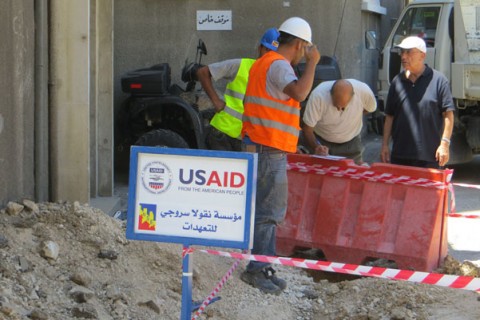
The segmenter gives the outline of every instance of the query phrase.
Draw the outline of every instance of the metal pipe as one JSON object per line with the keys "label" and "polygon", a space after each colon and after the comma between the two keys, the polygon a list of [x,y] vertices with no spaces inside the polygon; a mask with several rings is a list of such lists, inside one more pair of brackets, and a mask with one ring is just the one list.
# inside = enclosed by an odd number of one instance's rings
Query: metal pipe
{"label": "metal pipe", "polygon": [[35,138],[34,154],[35,186],[35,195],[36,201],[46,201],[50,200],[49,183],[49,124],[48,99],[49,63],[48,55],[49,51],[48,40],[48,0],[34,0],[35,30],[35,90],[34,132]]}

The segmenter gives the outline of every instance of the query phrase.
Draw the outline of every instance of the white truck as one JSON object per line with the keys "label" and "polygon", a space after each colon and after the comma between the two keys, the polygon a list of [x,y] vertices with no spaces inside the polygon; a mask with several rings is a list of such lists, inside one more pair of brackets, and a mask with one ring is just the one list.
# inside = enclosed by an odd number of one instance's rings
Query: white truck
{"label": "white truck", "polygon": [[[405,7],[380,52],[378,80],[378,99],[379,109],[383,111],[391,80],[401,71],[401,61],[396,46],[406,37],[412,35],[423,37],[427,45],[427,52],[426,63],[431,67],[441,72],[449,79],[456,106],[454,131],[452,136],[451,151],[449,164],[461,163],[470,161],[474,154],[480,153],[480,0],[448,0],[438,1],[428,0],[413,0]],[[368,49],[376,49],[376,38],[374,32],[368,31],[366,35],[366,43]]]}

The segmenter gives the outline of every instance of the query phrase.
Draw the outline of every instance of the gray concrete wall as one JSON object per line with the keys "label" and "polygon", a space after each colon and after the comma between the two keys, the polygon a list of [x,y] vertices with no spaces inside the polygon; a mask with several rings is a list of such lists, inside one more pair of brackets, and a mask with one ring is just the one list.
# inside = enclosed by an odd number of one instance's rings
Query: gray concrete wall
{"label": "gray concrete wall", "polygon": [[34,199],[34,59],[34,20],[33,1],[21,0],[5,0],[0,2],[0,50],[0,184],[0,206],[4,205],[10,200],[20,200],[24,198]]}
{"label": "gray concrete wall", "polygon": [[113,100],[113,6],[114,0],[90,0],[90,114],[90,191],[91,197],[111,197],[113,193]]}
{"label": "gray concrete wall", "polygon": [[[324,55],[335,55],[341,59],[342,71],[346,76],[359,77],[360,73],[358,68],[352,60],[361,50],[363,35],[359,27],[361,19],[361,0],[348,0],[344,11],[343,6],[344,1],[316,0],[275,1],[265,0],[247,0],[243,1],[225,0],[214,0],[210,1],[192,0],[181,1],[171,0],[150,1],[146,0],[116,0],[115,5],[115,106],[126,96],[120,90],[120,77],[124,72],[162,62],[170,63],[172,70],[172,82],[178,82],[185,59],[194,60],[195,50],[199,37],[207,44],[208,54],[202,62],[209,63],[229,58],[242,57],[255,57],[258,40],[268,27],[277,27],[286,19],[292,16],[304,17],[311,25],[313,32],[313,40]],[[196,10],[232,10],[232,31],[196,31]],[[290,3],[290,7],[283,7],[284,2]]]}

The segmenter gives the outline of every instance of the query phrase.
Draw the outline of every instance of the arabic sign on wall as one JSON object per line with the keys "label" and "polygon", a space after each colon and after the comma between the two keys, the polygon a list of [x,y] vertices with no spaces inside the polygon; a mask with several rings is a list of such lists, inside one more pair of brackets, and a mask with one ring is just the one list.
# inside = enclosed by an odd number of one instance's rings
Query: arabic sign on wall
{"label": "arabic sign on wall", "polygon": [[232,11],[230,10],[223,11],[213,10],[208,11],[202,10],[197,10],[197,30],[232,30]]}
{"label": "arabic sign on wall", "polygon": [[248,153],[182,149],[141,147],[135,146],[131,148],[129,195],[127,221],[127,238],[131,239],[181,243],[188,245],[196,244],[200,245],[247,249],[251,248],[253,229],[254,205],[256,180],[256,155]]}

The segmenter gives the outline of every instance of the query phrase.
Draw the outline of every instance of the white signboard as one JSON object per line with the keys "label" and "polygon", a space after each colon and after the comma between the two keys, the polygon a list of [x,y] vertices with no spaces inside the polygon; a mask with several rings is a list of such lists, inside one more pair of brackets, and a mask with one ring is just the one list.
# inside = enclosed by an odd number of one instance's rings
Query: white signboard
{"label": "white signboard", "polygon": [[232,30],[232,10],[221,11],[215,10],[206,11],[202,10],[198,10],[196,20],[197,18],[197,30]]}
{"label": "white signboard", "polygon": [[250,248],[253,231],[256,167],[257,155],[247,153],[181,149],[141,147],[135,146],[131,149],[129,203],[127,221],[127,238],[133,239],[183,243],[187,245],[194,244],[246,249]]}

